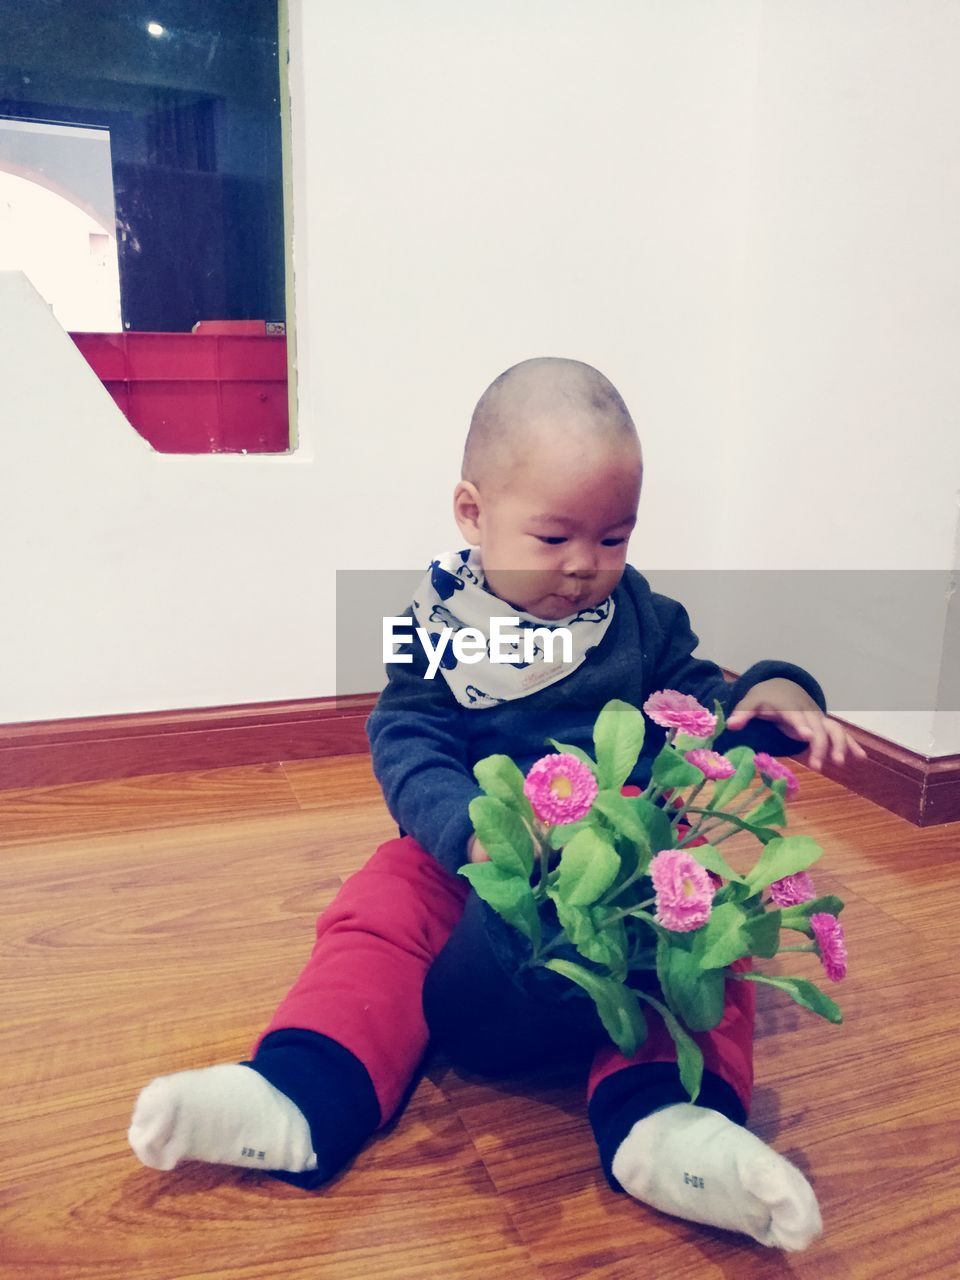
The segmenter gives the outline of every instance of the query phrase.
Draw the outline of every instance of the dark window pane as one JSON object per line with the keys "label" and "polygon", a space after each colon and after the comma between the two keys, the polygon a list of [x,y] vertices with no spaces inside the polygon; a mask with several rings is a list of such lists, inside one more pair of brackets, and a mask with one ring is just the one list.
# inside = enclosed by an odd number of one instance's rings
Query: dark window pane
{"label": "dark window pane", "polygon": [[[199,321],[285,321],[284,256],[277,0],[162,0],[105,4],[98,0],[0,0],[0,120],[53,122],[109,131],[115,221],[111,225],[83,191],[66,189],[62,173],[41,173],[33,179],[85,209],[116,237],[122,323],[126,331],[189,333]],[[91,224],[88,249],[94,262],[113,252]],[[0,170],[30,179],[27,171],[0,148]],[[70,140],[46,139],[47,155]],[[14,140],[9,146],[23,146],[23,130]]]}

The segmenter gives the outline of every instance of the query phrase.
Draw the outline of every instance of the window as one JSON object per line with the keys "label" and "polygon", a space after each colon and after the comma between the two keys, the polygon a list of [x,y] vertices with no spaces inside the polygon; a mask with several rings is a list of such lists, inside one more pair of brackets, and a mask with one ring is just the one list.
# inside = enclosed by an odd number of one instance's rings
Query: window
{"label": "window", "polygon": [[284,225],[281,129],[281,46],[277,0],[161,0],[104,5],[97,0],[23,0],[0,8],[0,263],[25,270],[139,431],[164,452],[285,451],[288,447]]}

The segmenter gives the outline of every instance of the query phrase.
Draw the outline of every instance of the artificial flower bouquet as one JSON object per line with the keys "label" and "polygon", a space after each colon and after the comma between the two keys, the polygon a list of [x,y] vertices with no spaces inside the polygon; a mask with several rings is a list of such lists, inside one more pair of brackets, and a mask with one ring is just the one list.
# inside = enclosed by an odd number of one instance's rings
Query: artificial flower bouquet
{"label": "artificial flower bouquet", "polygon": [[[470,818],[489,859],[460,868],[480,898],[511,927],[518,973],[547,970],[576,985],[568,993],[591,996],[607,1034],[630,1057],[647,1036],[642,1002],[659,1011],[676,1044],[681,1078],[692,1100],[698,1095],[703,1066],[701,1051],[689,1033],[713,1029],[722,1020],[726,979],[768,983],[834,1024],[842,1021],[839,1007],[810,980],[757,973],[747,958],[770,958],[785,950],[818,954],[828,979],[839,981],[846,972],[846,952],[836,896],[817,897],[808,870],[823,852],[811,837],[785,834],[786,803],[798,790],[793,772],[772,757],[741,745],[721,755],[711,747],[726,725],[719,702],[712,713],[689,695],[667,690],[651,695],[642,710],[667,731],[665,744],[653,762],[649,786],[639,795],[622,794],[643,746],[646,720],[636,707],[615,699],[602,708],[594,729],[595,760],[580,749],[548,739],[554,749],[523,774],[509,756],[494,755],[477,762],[474,773],[485,794],[470,803]],[[741,876],[727,863],[718,846],[737,832],[748,832],[762,847],[752,869]],[[783,931],[811,940],[782,946]]]}

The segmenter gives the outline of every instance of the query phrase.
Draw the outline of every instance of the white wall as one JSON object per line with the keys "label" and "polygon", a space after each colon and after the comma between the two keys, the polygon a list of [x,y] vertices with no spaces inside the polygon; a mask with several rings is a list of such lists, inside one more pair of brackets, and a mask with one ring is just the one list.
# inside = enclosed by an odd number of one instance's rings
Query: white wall
{"label": "white wall", "polygon": [[[742,428],[733,417],[725,423],[730,446],[726,537],[712,554],[743,567],[823,570],[823,615],[793,629],[800,652],[833,641],[837,652],[815,668],[836,676],[833,707],[858,724],[932,755],[960,751],[960,703],[940,667],[960,660],[960,617],[948,613],[950,570],[960,568],[960,247],[955,233],[960,213],[959,81],[955,71],[960,42],[960,7],[935,0],[807,0],[802,4],[763,3],[758,9],[758,67],[747,197],[745,274],[740,343],[743,383]],[[840,646],[865,663],[886,661],[890,679],[876,681],[892,698],[885,710],[865,711],[863,700],[845,705]],[[708,616],[701,635],[737,669],[750,659],[752,639],[722,606]],[[855,569],[915,571],[926,580],[913,591],[891,573],[890,619],[882,630],[862,602],[872,591]],[[783,614],[765,622],[777,653],[791,646]],[[908,666],[930,697],[905,709]],[[920,598],[909,619],[897,605],[901,595]]]}
{"label": "white wall", "polygon": [[[535,354],[567,354],[595,363],[619,385],[644,433],[647,481],[630,559],[639,567],[947,568],[953,563],[960,468],[956,375],[946,356],[956,332],[956,165],[946,176],[960,96],[948,51],[960,33],[960,9],[924,0],[865,4],[604,0],[488,0],[483,6],[365,0],[349,6],[302,0],[291,4],[296,301],[301,447],[291,458],[160,458],[133,435],[54,321],[20,281],[0,283],[0,519],[11,523],[3,535],[0,720],[12,721],[313,696],[335,691],[332,596],[336,568],[415,567],[458,538],[448,509],[470,410],[485,385],[508,364]],[[929,750],[934,708],[908,724],[883,721],[897,741]],[[726,621],[695,617],[704,639],[730,640]],[[698,525],[677,504],[694,488]]]}

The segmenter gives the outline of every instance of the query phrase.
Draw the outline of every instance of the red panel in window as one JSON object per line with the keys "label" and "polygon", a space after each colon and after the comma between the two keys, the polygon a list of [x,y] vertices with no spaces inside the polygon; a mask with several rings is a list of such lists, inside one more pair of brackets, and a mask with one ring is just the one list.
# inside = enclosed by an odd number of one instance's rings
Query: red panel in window
{"label": "red panel in window", "polygon": [[135,429],[161,453],[287,452],[289,435],[285,336],[265,335],[263,322],[231,322],[235,324],[260,324],[260,333],[237,333],[235,326],[224,334],[206,331],[189,334],[139,333],[100,334],[82,333],[70,336]]}

